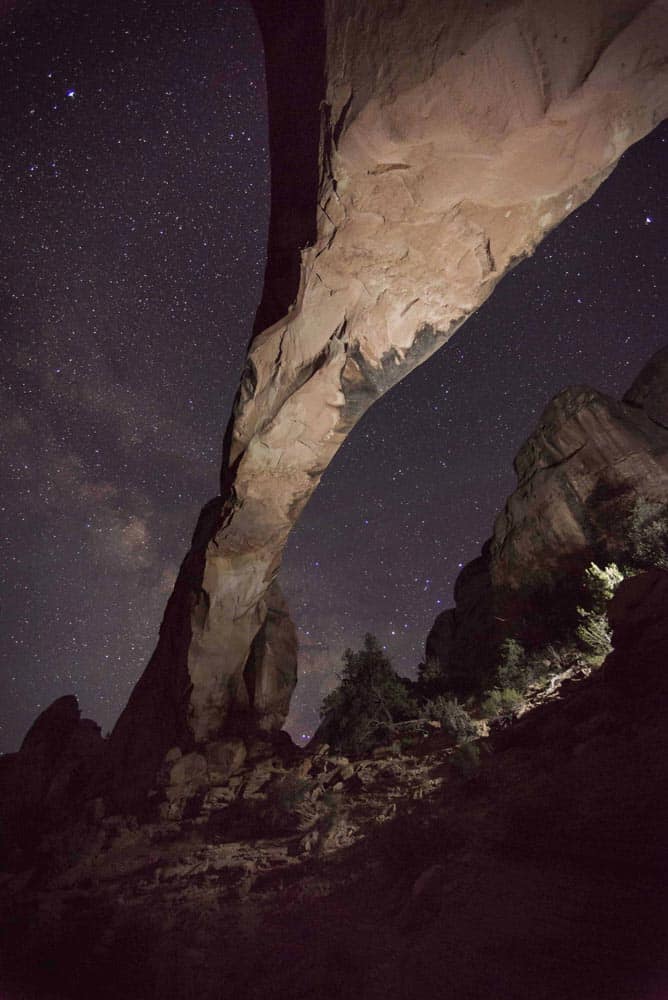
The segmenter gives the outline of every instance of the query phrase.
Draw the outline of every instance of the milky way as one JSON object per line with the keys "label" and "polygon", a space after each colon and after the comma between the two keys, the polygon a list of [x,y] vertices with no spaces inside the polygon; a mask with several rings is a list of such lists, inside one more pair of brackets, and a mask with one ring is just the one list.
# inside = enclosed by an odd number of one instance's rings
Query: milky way
{"label": "milky way", "polygon": [[[58,695],[75,691],[85,712],[110,729],[154,646],[161,613],[200,506],[216,492],[221,441],[261,288],[268,212],[268,169],[262,51],[252,14],[246,4],[127,2],[103,6],[87,0],[48,2],[19,2],[0,22],[3,160],[2,270],[3,367],[2,630],[2,750],[14,749],[35,715]],[[489,301],[444,349],[372,409],[339,452],[289,543],[281,579],[300,631],[302,676],[290,722],[293,733],[312,731],[319,701],[334,675],[343,648],[374,631],[404,673],[416,668],[434,615],[449,604],[458,567],[477,554],[513,482],[512,458],[551,395],[567,384],[586,383],[619,396],[644,360],[666,340],[664,173],[668,130],[664,127],[627,153],[608,183],[501,284]]]}

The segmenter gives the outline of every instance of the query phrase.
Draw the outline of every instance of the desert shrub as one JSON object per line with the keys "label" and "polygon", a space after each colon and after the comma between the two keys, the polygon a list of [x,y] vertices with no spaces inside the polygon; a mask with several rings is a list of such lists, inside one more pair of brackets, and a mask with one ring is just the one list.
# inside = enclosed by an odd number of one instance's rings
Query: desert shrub
{"label": "desert shrub", "polygon": [[432,656],[428,656],[425,661],[419,664],[417,672],[417,685],[419,692],[428,698],[441,694],[445,691],[445,684],[446,680],[441,663],[437,657]]}
{"label": "desert shrub", "polygon": [[549,643],[528,652],[526,661],[532,680],[541,680],[560,673],[568,667],[568,647]]}
{"label": "desert shrub", "polygon": [[610,652],[612,648],[611,639],[611,633],[606,614],[583,613],[583,620],[577,629],[577,636],[586,654],[595,659],[605,658]]}
{"label": "desert shrub", "polygon": [[483,716],[489,719],[507,719],[512,717],[521,708],[524,703],[522,693],[512,688],[496,688],[489,691],[482,704],[481,709]]}
{"label": "desert shrub", "polygon": [[443,731],[460,743],[473,739],[477,736],[477,729],[474,721],[464,707],[456,698],[451,698],[441,695],[426,703],[424,707],[424,713],[426,717],[440,722]]}
{"label": "desert shrub", "polygon": [[583,583],[587,607],[578,606],[577,611],[580,621],[576,630],[577,639],[586,653],[595,660],[603,659],[611,650],[611,633],[607,618],[607,605],[624,576],[616,565],[612,563],[602,568],[592,562],[585,572]]}
{"label": "desert shrub", "polygon": [[668,504],[657,501],[650,501],[644,498],[637,498],[631,511],[628,528],[629,554],[633,563],[645,567],[655,566],[668,570]]}
{"label": "desert shrub", "polygon": [[600,568],[596,563],[592,562],[585,571],[583,583],[590,609],[596,612],[605,612],[608,603],[613,596],[617,588],[624,578],[623,574],[614,562]]}
{"label": "desert shrub", "polygon": [[344,668],[340,676],[340,683],[324,700],[321,707],[322,723],[319,732],[323,740],[335,748],[352,755],[363,754],[384,741],[390,733],[393,723],[417,716],[417,706],[410,694],[409,687],[397,674],[374,636],[367,634],[363,648],[357,652],[347,649],[343,657]]}
{"label": "desert shrub", "polygon": [[528,665],[525,651],[522,645],[516,640],[512,638],[507,638],[500,644],[497,671],[498,688],[503,689],[511,689],[521,692],[525,691],[532,679],[532,675]]}

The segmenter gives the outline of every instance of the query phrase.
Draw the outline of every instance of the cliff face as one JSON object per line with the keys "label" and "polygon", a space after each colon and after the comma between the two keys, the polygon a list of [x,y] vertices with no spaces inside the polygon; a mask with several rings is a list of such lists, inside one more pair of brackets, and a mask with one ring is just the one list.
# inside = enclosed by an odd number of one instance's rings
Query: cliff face
{"label": "cliff face", "polygon": [[520,450],[514,463],[518,484],[495,523],[493,535],[483,550],[483,556],[464,568],[455,586],[456,607],[439,615],[427,641],[427,655],[444,665],[456,662],[462,679],[496,638],[504,636],[504,622],[529,620],[554,592],[576,585],[591,560],[643,564],[642,522],[668,506],[668,422],[665,415],[668,396],[668,347],[658,352],[643,369],[621,403],[585,387],[568,388],[556,396],[543,412],[537,428]]}
{"label": "cliff face", "polygon": [[220,496],[205,507],[165,614],[158,646],[113,734],[111,744],[118,796],[128,795],[130,773],[137,796],[144,793],[166,750],[177,742],[184,750],[215,739],[245,718],[279,727],[282,711],[265,712],[258,664],[247,670],[251,648],[269,613],[268,591],[276,577],[287,536],[334,454],[366,408],[442,345],[486,298],[506,271],[533,250],[543,236],[593,193],[625,149],[659,122],[668,104],[664,43],[668,34],[664,4],[639,0],[558,5],[541,0],[519,6],[502,0],[476,6],[462,0],[359,4],[349,0],[297,2],[286,21],[284,4],[258,0],[256,8],[266,48],[272,167],[272,214],[265,290],[225,443]]}

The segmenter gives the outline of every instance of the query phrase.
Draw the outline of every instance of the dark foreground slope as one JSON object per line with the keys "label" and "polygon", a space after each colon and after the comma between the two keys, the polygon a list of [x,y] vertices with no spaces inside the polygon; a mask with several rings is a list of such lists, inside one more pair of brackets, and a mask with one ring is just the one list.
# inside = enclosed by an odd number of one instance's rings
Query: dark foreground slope
{"label": "dark foreground slope", "polygon": [[427,739],[412,753],[354,761],[260,744],[229,768],[235,773],[217,787],[217,807],[203,801],[177,822],[161,819],[142,825],[119,816],[89,817],[41,847],[27,871],[6,874],[3,887],[4,963],[2,996],[8,1000],[70,1000],[76,998],[190,1000],[308,998],[506,998],[510,1000],[657,1000],[668,996],[668,914],[666,904],[668,853],[668,574],[658,570],[624,581],[611,606],[615,648],[601,669],[585,679],[564,682],[551,699],[477,745],[480,754],[443,747],[436,737]]}

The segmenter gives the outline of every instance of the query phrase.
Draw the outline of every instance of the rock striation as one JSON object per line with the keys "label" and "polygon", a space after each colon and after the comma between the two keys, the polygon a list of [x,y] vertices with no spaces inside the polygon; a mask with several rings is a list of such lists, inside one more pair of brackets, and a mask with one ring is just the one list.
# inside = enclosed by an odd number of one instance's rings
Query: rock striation
{"label": "rock striation", "polygon": [[544,0],[521,5],[499,0],[474,6],[463,0],[360,4],[347,0],[297,0],[288,19],[277,0],[254,2],[266,49],[272,180],[272,208],[265,288],[224,447],[220,495],[205,506],[164,616],[158,646],[110,739],[117,796],[142,798],[165,752],[177,743],[185,752],[217,739],[244,718],[280,727],[283,708],[268,679],[260,679],[255,641],[270,613],[271,594],[288,534],[345,437],[370,405],[442,345],[489,296],[500,278],[604,181],[622,153],[663,118],[668,106],[668,75],[665,62],[668,15],[660,0],[597,0],[556,6]]}
{"label": "rock striation", "polygon": [[467,677],[476,675],[511,621],[530,638],[532,631],[540,627],[535,610],[570,589],[575,593],[586,566],[592,561],[644,565],[642,522],[653,514],[668,514],[668,421],[665,408],[668,397],[668,348],[662,349],[647,363],[621,402],[586,387],[567,387],[548,404],[535,430],[514,459],[518,485],[495,522],[493,536],[483,547],[483,554],[463,569],[455,585],[456,606],[438,616],[427,640],[427,657],[437,661],[465,689]]}

